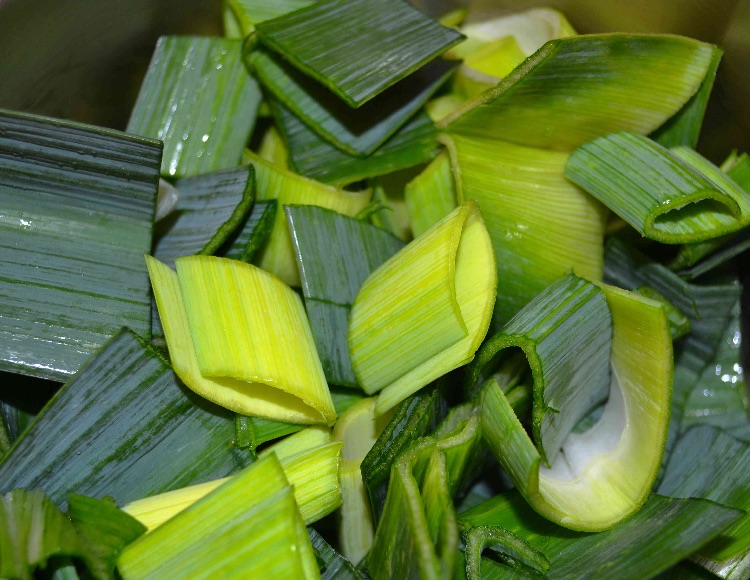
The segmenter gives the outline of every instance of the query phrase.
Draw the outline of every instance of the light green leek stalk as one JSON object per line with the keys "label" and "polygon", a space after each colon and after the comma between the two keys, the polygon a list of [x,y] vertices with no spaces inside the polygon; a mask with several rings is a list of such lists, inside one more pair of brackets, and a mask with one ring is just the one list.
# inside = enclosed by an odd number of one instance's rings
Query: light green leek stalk
{"label": "light green leek stalk", "polygon": [[372,394],[381,391],[375,411],[376,416],[382,414],[430,382],[470,361],[486,333],[490,321],[497,281],[491,242],[476,203],[466,202],[372,273],[363,284],[352,307],[349,330],[349,349],[355,374],[365,393]]}
{"label": "light green leek stalk", "polygon": [[124,579],[165,578],[258,577],[265,574],[274,577],[314,578],[320,575],[309,538],[289,483],[276,457],[270,456],[254,463],[239,474],[158,528],[127,546],[118,559],[118,569]]}
{"label": "light green leek stalk", "polygon": [[[612,379],[608,401],[601,419],[594,427],[581,434],[569,434],[562,442],[562,448],[550,468],[543,465],[543,456],[526,433],[500,389],[491,383],[483,390],[482,427],[488,445],[525,498],[538,513],[560,525],[574,530],[597,531],[608,529],[637,511],[646,500],[657,475],[666,441],[670,412],[672,369],[672,350],[668,324],[661,304],[617,288],[604,286],[603,290],[612,316],[614,332],[612,340]],[[553,358],[542,371],[543,378],[561,360]],[[543,311],[536,314],[540,323],[557,313]],[[577,361],[584,367],[589,361]],[[530,357],[533,375],[535,365]]]}
{"label": "light green leek stalk", "polygon": [[405,185],[404,196],[410,224],[414,237],[418,237],[456,208],[456,193],[449,158],[446,153],[441,153],[417,176]]}
{"label": "light green leek stalk", "polygon": [[146,258],[174,370],[187,386],[206,398],[235,412],[295,423],[334,423],[336,415],[301,300],[289,287],[269,273],[243,262],[207,256],[194,256],[176,259],[177,273],[153,258]]}

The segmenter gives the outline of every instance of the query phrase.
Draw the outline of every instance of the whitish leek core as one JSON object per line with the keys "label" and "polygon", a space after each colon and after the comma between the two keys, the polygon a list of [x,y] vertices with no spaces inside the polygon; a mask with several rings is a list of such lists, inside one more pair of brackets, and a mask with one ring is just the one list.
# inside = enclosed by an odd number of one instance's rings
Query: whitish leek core
{"label": "whitish leek core", "polygon": [[491,383],[484,388],[482,422],[484,435],[490,447],[529,503],[540,514],[562,526],[581,531],[599,531],[612,527],[638,510],[646,500],[658,472],[665,445],[671,405],[672,355],[669,327],[661,304],[638,295],[612,287],[603,287],[613,322],[611,361],[612,375],[609,396],[601,419],[588,432],[568,434],[550,467],[543,465],[541,454],[525,431],[499,388]]}
{"label": "whitish leek core", "polygon": [[380,415],[433,380],[470,361],[488,329],[493,307],[497,283],[497,277],[492,243],[476,203],[471,200],[459,207],[390,259],[365,280],[352,306],[349,330],[349,346],[354,371],[360,385],[369,395],[382,390],[374,414]]}
{"label": "whitish leek core", "polygon": [[147,257],[149,272],[173,367],[185,384],[201,396],[238,413],[293,423],[311,424],[318,423],[333,424],[337,418],[301,300],[290,288],[274,276],[254,266],[238,261],[207,256],[190,256],[176,259],[177,274],[154,258]]}

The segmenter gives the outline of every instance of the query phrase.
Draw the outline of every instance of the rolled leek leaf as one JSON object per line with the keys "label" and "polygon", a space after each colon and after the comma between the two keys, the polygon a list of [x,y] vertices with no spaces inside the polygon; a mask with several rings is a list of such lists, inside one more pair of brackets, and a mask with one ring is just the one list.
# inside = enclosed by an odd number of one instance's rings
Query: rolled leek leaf
{"label": "rolled leek leaf", "polygon": [[409,216],[410,225],[414,237],[418,237],[456,208],[456,192],[449,158],[446,153],[441,153],[416,177],[407,184],[404,193],[405,201]]}
{"label": "rolled leek leaf", "polygon": [[176,259],[177,273],[153,258],[146,257],[173,367],[185,384],[202,396],[238,413],[303,424],[334,424],[336,415],[301,300],[288,286],[267,272],[243,262],[207,256],[194,256]]}
{"label": "rolled leek leaf", "polygon": [[498,289],[493,322],[499,328],[533,298],[553,282],[572,270],[582,277],[595,281],[601,280],[603,267],[603,240],[606,222],[606,208],[565,179],[564,170],[568,154],[520,146],[505,142],[451,135],[441,137],[448,147],[453,166],[458,202],[474,199],[480,207],[493,243],[498,273]]}
{"label": "rolled leek leaf", "polygon": [[439,123],[439,128],[468,137],[505,140],[522,145],[569,151],[596,137],[623,130],[641,134],[650,133],[679,111],[698,90],[710,68],[717,48],[688,38],[669,35],[617,34],[579,35],[550,41],[495,87],[470,100],[460,109]]}
{"label": "rolled leek leaf", "polygon": [[0,245],[3,249],[0,260],[0,370],[64,382],[72,376],[91,355],[126,324],[147,339],[150,335],[150,300],[141,255],[150,250],[162,144],[123,133],[43,117],[0,111]]}
{"label": "rolled leek leaf", "polygon": [[[463,39],[463,35],[452,29],[446,28],[401,0],[324,0],[313,5],[271,20],[256,23],[256,30],[261,41],[305,73],[324,85],[353,107],[357,108]],[[315,49],[311,50],[310,38],[315,38]]]}
{"label": "rolled leek leaf", "polygon": [[271,455],[254,463],[239,474],[161,526],[127,546],[118,559],[118,569],[125,580],[170,577],[180,578],[243,577],[257,577],[268,574],[281,578],[314,578],[319,576],[315,556],[289,484],[277,459]]}
{"label": "rolled leek leaf", "polygon": [[699,155],[686,148],[679,148],[670,152],[644,136],[621,132],[597,139],[580,147],[570,157],[565,168],[565,175],[610,208],[644,236],[665,243],[699,242],[734,232],[750,222],[750,196],[721,171]]}
{"label": "rolled leek leaf", "polygon": [[349,330],[349,348],[354,371],[360,385],[369,395],[381,391],[374,414],[380,415],[432,381],[471,360],[488,330],[497,284],[494,256],[490,239],[476,203],[470,201],[462,205],[372,273],[363,284],[352,307]]}
{"label": "rolled leek leaf", "polygon": [[[262,200],[277,199],[280,205],[315,205],[327,208],[349,216],[355,215],[370,202],[370,192],[364,191],[355,193],[328,186],[285,170],[251,153],[246,153],[246,157],[252,161],[256,171],[256,183],[257,199]],[[275,217],[274,228],[265,246],[256,258],[256,263],[262,268],[273,273],[291,286],[300,286],[300,281],[291,240],[284,212],[280,208]]]}
{"label": "rolled leek leaf", "polygon": [[485,525],[473,527],[462,533],[466,549],[466,575],[469,580],[478,580],[485,577],[480,568],[483,559],[481,555],[485,548],[490,547],[504,555],[512,564],[521,574],[526,567],[526,574],[539,575],[545,573],[549,568],[550,564],[548,559],[545,555],[511,532],[498,526]]}
{"label": "rolled leek leaf", "polygon": [[251,262],[255,255],[263,246],[272,232],[278,207],[278,201],[273,199],[254,203],[249,213],[243,222],[221,249],[217,252],[220,256],[247,262]]}
{"label": "rolled leek leaf", "polygon": [[[602,287],[612,318],[614,331],[612,339],[612,378],[608,400],[602,417],[596,425],[584,433],[570,433],[562,442],[562,447],[550,467],[543,466],[543,454],[527,435],[500,389],[491,381],[483,392],[482,427],[487,444],[533,509],[555,523],[574,530],[598,531],[610,528],[637,511],[646,500],[658,472],[666,440],[669,421],[672,372],[672,351],[668,325],[661,304],[613,287]],[[557,356],[543,363],[541,377],[549,376],[550,370],[565,361],[565,352],[557,345]],[[557,312],[541,309],[535,314],[541,322],[551,321]],[[529,356],[533,376],[538,364]],[[578,360],[579,369],[587,366],[588,361]],[[583,338],[588,330],[579,325]],[[535,384],[535,397],[540,392]],[[526,308],[519,316],[525,316]]]}

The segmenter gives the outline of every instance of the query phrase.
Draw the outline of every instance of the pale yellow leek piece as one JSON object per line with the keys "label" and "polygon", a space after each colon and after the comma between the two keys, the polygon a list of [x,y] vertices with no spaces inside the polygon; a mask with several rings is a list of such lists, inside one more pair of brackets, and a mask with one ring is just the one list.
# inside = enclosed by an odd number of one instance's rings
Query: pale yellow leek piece
{"label": "pale yellow leek piece", "polygon": [[177,273],[154,258],[146,256],[148,268],[174,371],[187,386],[200,395],[226,408],[242,414],[301,424],[334,424],[336,414],[301,299],[287,285],[271,274],[247,263],[210,256],[190,256],[175,260]]}
{"label": "pale yellow leek piece", "polygon": [[437,378],[470,361],[487,332],[493,309],[497,284],[495,260],[491,241],[476,202],[467,201],[373,272],[363,284],[352,307],[348,338],[354,372],[362,388],[370,395],[381,391],[375,410],[375,416],[381,415],[407,397]]}

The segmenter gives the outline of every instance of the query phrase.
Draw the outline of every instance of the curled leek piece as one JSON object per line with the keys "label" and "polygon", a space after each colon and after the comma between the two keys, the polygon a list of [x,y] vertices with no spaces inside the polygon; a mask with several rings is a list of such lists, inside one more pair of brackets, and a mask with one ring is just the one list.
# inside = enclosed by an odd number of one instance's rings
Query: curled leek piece
{"label": "curled leek piece", "polygon": [[[527,355],[532,371],[535,398],[532,416],[535,439],[541,434],[543,447],[529,437],[500,389],[491,381],[483,389],[482,428],[488,445],[531,506],[548,519],[567,528],[583,531],[599,531],[608,529],[637,511],[646,500],[657,475],[665,446],[670,414],[672,371],[672,352],[669,328],[662,304],[618,288],[605,286],[601,288],[612,316],[611,375],[609,397],[600,421],[583,433],[567,433],[569,422],[563,415],[569,394],[585,398],[582,386],[574,381],[586,381],[585,375],[576,377],[576,364],[569,365],[571,384],[565,387],[555,382],[560,366],[568,366],[568,349],[560,348],[556,335],[573,336],[580,342],[592,341],[590,334],[596,331],[589,317],[581,317],[589,307],[585,302],[565,320],[558,320],[567,307],[556,299],[554,290],[566,286],[564,279],[519,313],[506,329],[520,328],[519,338],[514,339]],[[498,358],[500,349],[514,344],[502,331],[497,340],[490,340],[477,357],[477,364]],[[590,367],[590,360],[578,360],[578,370]],[[556,410],[550,404],[554,395],[559,395]],[[556,417],[556,424],[545,424],[546,417]],[[555,444],[561,440],[560,450],[546,444],[547,440]],[[588,356],[594,358],[601,349],[593,349]],[[584,410],[574,402],[572,412]],[[475,368],[474,375],[485,371]],[[542,423],[538,424],[540,408]]]}
{"label": "curled leek piece", "polygon": [[352,306],[348,337],[353,369],[360,385],[369,395],[381,391],[375,410],[376,417],[382,414],[410,395],[446,373],[472,360],[489,327],[495,296],[497,277],[492,243],[476,203],[470,200],[459,207],[377,269],[364,282]]}
{"label": "curled leek piece", "polygon": [[177,273],[154,258],[146,256],[147,263],[174,370],[187,386],[203,397],[238,413],[300,424],[334,424],[336,415],[301,300],[290,288],[271,274],[244,262],[208,256],[190,256],[176,259]]}

